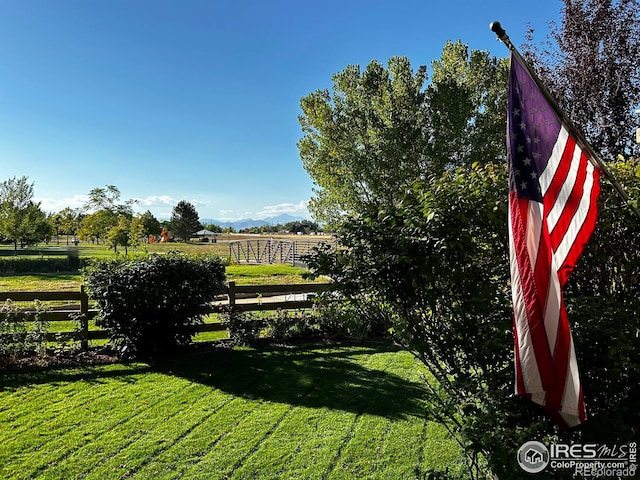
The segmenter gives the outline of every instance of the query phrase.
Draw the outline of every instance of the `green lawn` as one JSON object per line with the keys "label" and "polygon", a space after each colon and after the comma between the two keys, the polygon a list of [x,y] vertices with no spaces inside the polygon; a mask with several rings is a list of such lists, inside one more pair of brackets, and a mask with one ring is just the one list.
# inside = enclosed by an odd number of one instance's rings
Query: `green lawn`
{"label": "green lawn", "polygon": [[350,346],[297,348],[221,350],[153,364],[140,363],[74,368],[52,368],[4,371],[0,379],[0,478],[99,479],[133,478],[140,479],[178,478],[237,479],[359,479],[370,478],[391,479],[424,478],[428,472],[449,470],[449,475],[463,474],[460,452],[440,426],[427,420],[422,404],[424,389],[418,378],[419,368],[411,355],[388,346]]}
{"label": "green lawn", "polygon": [[[226,269],[228,281],[234,281],[239,285],[283,284],[304,283],[308,281],[303,278],[303,274],[307,272],[305,269],[288,265],[281,265],[277,264],[271,265],[229,265]],[[0,291],[78,291],[82,282],[82,276],[78,274],[64,273],[40,273],[42,274],[6,275],[0,276]],[[327,280],[320,279],[316,281],[322,282]]]}

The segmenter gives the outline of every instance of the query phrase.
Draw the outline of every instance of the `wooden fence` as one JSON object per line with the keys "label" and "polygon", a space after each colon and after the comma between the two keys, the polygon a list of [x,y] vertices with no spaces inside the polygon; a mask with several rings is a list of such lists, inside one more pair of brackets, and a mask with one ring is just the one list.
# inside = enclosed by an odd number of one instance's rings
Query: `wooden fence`
{"label": "wooden fence", "polygon": [[[72,332],[47,332],[47,342],[63,342],[71,340],[80,341],[81,347],[86,349],[90,340],[109,339],[108,330],[96,329],[89,330],[89,321],[98,315],[96,308],[91,308],[89,297],[82,286],[80,291],[72,292],[0,292],[0,303],[9,300],[13,302],[67,302],[62,305],[57,305],[38,313],[33,307],[20,306],[20,312],[23,322],[35,321],[37,314],[39,319],[49,322],[71,321],[75,320],[79,322],[79,330]],[[307,309],[313,306],[313,297],[318,293],[331,287],[331,283],[278,285],[238,285],[230,281],[225,292],[217,298],[213,303],[203,306],[202,314],[219,313],[225,309],[242,312]],[[196,332],[224,331],[228,328],[222,323],[216,322],[197,325]]]}

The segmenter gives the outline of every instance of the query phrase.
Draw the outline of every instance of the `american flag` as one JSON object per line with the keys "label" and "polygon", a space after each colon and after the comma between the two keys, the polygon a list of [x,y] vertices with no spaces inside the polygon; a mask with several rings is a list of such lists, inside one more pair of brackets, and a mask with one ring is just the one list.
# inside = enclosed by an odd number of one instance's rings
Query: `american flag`
{"label": "american flag", "polygon": [[585,421],[586,415],[573,342],[564,302],[562,290],[595,226],[599,189],[599,172],[591,163],[528,71],[519,55],[511,53],[507,139],[509,154],[509,234],[515,346],[516,392],[545,407],[554,421],[563,426],[575,426]]}

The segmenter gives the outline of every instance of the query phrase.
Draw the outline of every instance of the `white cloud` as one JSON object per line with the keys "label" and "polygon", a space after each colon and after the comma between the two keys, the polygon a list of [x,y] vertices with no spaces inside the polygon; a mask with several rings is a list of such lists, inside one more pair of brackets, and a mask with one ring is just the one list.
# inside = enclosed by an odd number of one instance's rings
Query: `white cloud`
{"label": "white cloud", "polygon": [[263,218],[275,216],[283,214],[289,214],[301,216],[309,216],[308,208],[309,200],[303,200],[296,204],[290,203],[283,203],[275,205],[266,206],[255,215],[259,218]]}
{"label": "white cloud", "polygon": [[133,198],[132,200],[136,201],[138,205],[148,206],[169,205],[174,205],[178,203],[175,199],[168,195],[162,195],[158,196],[156,195],[152,195],[145,198]]}
{"label": "white cloud", "polygon": [[[141,212],[145,210],[149,210],[151,211],[161,218],[166,218],[170,217],[172,208],[178,204],[180,200],[174,198],[169,195],[152,195],[144,198],[132,198],[136,202],[133,206],[135,212]],[[197,200],[187,200],[195,207],[204,206],[208,205],[209,202]],[[171,207],[171,208],[167,213],[167,207]]]}
{"label": "white cloud", "polygon": [[74,209],[78,209],[84,206],[88,200],[88,195],[84,195],[76,194],[71,197],[61,198],[62,199],[40,198],[35,197],[34,201],[41,203],[42,210],[47,212],[56,213],[68,207]]}

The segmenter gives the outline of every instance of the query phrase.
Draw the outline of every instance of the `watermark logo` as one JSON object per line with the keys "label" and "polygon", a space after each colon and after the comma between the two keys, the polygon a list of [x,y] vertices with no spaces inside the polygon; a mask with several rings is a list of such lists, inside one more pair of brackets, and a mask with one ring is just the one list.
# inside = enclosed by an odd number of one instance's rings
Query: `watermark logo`
{"label": "watermark logo", "polygon": [[536,441],[529,441],[521,446],[517,455],[517,460],[521,468],[528,473],[538,473],[545,469],[549,463],[550,458],[549,451],[545,445]]}
{"label": "watermark logo", "polygon": [[554,470],[560,469],[572,471],[576,475],[588,478],[610,477],[625,478],[635,477],[637,472],[637,442],[618,445],[579,444],[554,444],[546,445],[536,441],[529,441],[520,447],[517,454],[517,462],[523,470],[529,473],[538,473],[547,468]]}

